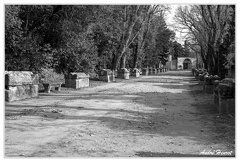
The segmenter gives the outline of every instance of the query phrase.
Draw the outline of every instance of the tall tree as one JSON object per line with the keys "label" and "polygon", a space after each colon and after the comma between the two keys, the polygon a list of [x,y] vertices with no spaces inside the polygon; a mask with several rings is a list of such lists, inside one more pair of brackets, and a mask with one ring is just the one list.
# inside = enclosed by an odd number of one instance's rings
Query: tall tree
{"label": "tall tree", "polygon": [[192,42],[195,41],[200,47],[202,58],[208,71],[213,74],[218,74],[219,70],[218,69],[218,63],[219,43],[223,34],[227,19],[228,15],[229,6],[223,5],[193,5],[191,6],[179,7],[177,11],[176,20],[184,27],[182,28],[187,30],[188,38],[191,38]]}

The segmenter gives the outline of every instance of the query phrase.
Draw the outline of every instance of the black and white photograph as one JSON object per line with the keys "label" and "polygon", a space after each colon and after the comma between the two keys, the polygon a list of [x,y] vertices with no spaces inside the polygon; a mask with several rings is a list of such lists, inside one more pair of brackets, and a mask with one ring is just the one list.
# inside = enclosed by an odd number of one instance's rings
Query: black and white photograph
{"label": "black and white photograph", "polygon": [[2,53],[3,57],[2,70],[4,78],[5,91],[2,97],[3,124],[3,155],[4,159],[55,158],[143,158],[147,160],[152,158],[173,157],[192,157],[196,158],[209,157],[214,158],[218,157],[236,159],[236,105],[235,98],[236,94],[235,85],[235,41],[236,3],[226,2],[222,4],[179,3],[169,4],[165,1],[154,3],[146,2],[101,4],[97,2],[93,4],[79,2],[75,4],[53,3],[2,3],[3,15],[3,46]]}

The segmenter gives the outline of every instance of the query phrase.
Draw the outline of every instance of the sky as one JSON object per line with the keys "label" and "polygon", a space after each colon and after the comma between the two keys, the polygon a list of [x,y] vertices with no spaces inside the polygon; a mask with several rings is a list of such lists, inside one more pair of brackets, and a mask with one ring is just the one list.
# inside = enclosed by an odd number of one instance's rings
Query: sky
{"label": "sky", "polygon": [[167,14],[165,18],[166,18],[166,22],[169,28],[170,29],[175,31],[176,35],[175,38],[176,36],[176,41],[182,44],[184,43],[184,37],[183,39],[184,35],[183,34],[174,29],[173,25],[174,27],[174,25],[177,26],[173,18],[174,18],[175,13],[177,8],[180,6],[183,6],[181,5],[170,5],[171,8],[170,13]]}

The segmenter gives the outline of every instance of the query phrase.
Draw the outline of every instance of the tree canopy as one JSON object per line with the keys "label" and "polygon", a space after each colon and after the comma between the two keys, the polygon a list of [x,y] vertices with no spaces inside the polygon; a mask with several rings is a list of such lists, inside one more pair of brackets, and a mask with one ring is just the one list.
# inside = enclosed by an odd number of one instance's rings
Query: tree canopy
{"label": "tree canopy", "polygon": [[235,6],[225,5],[192,5],[190,6],[179,7],[175,16],[177,22],[182,25],[180,29],[186,33],[188,39],[194,46],[198,45],[200,47],[195,49],[201,56],[205,66],[211,74],[217,74],[223,77],[225,76],[222,73],[225,65],[229,65],[227,57],[233,56],[234,50],[230,51],[235,43]]}
{"label": "tree canopy", "polygon": [[[56,72],[66,74],[70,72],[77,72],[81,71],[86,72],[97,71],[104,68],[115,69],[127,67],[133,68],[137,67],[141,68],[158,66],[159,63],[165,64],[169,54],[172,54],[174,59],[180,56],[185,56],[188,51],[186,47],[175,41],[175,32],[168,27],[166,23],[165,16],[170,7],[166,5],[5,5],[5,70],[28,70],[38,72],[45,68],[53,68]],[[213,73],[219,73],[223,68],[231,66],[235,64],[235,6],[221,5],[190,5],[192,6],[179,7],[176,14],[176,20],[181,26],[177,28],[187,33],[187,40],[190,48],[201,55],[206,67]]]}

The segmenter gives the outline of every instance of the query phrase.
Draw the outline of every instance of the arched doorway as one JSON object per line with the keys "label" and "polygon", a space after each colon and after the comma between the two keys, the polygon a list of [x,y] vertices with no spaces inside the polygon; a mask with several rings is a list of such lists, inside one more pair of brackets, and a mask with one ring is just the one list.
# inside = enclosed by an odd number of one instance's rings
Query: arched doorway
{"label": "arched doorway", "polygon": [[190,59],[185,59],[183,62],[183,69],[191,69],[192,67],[192,63]]}

